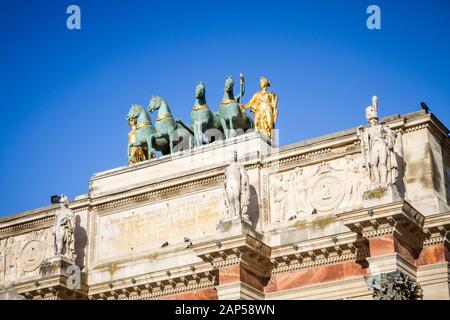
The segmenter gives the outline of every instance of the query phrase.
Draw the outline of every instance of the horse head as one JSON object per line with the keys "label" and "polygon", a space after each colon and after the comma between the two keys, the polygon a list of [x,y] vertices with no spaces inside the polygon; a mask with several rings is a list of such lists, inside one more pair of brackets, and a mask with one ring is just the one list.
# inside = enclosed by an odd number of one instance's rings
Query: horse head
{"label": "horse head", "polygon": [[155,111],[156,110],[158,110],[158,117],[163,115],[167,115],[171,116],[171,112],[169,107],[168,105],[162,97],[158,96],[154,96],[151,100],[148,107],[148,111],[151,113]]}
{"label": "horse head", "polygon": [[132,104],[130,109],[127,115],[127,121],[131,120],[132,119],[137,119],[144,109],[139,105],[135,104]]}
{"label": "horse head", "polygon": [[225,81],[224,92],[232,92],[233,90],[234,84],[234,80],[232,76],[230,75],[228,76],[227,77]]}
{"label": "horse head", "polygon": [[159,109],[161,106],[161,104],[162,98],[158,96],[152,96],[152,97],[149,104],[148,108],[147,108],[150,113],[154,112],[154,111]]}
{"label": "horse head", "polygon": [[204,99],[205,97],[205,83],[202,81],[201,81],[196,85],[195,98],[198,99]]}

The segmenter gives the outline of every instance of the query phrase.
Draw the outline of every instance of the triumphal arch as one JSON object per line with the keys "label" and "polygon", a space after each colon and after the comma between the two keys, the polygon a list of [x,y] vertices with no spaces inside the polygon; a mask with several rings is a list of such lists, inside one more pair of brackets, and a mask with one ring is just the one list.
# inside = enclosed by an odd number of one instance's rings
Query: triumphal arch
{"label": "triumphal arch", "polygon": [[162,97],[153,97],[147,108],[133,104],[127,116],[130,127],[128,138],[128,165],[95,174],[91,177],[87,193],[71,199],[61,195],[53,205],[0,219],[0,291],[3,298],[30,299],[382,299],[449,299],[450,169],[450,142],[447,128],[433,115],[424,110],[380,118],[377,96],[369,103],[361,102],[361,126],[309,140],[282,146],[276,144],[278,107],[276,94],[268,90],[270,83],[265,77],[260,78],[261,89],[245,104],[241,94],[233,96],[233,77],[226,77],[223,101],[217,111],[207,106],[204,82],[197,84],[191,119],[193,124],[187,124],[173,117],[168,103]]}

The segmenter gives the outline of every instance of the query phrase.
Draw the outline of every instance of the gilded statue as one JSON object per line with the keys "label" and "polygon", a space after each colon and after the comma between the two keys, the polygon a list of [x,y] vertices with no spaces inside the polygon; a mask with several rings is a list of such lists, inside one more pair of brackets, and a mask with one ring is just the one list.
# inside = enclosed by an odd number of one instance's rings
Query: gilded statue
{"label": "gilded statue", "polygon": [[129,126],[130,124],[131,129],[129,133],[128,134],[128,144],[129,148],[128,152],[128,163],[131,164],[143,161],[148,160],[147,154],[147,148],[145,145],[141,145],[137,146],[135,145],[139,144],[137,139],[136,136],[136,132],[138,128],[136,120],[137,119],[132,118],[128,119],[128,121]]}
{"label": "gilded statue", "polygon": [[260,82],[261,90],[255,93],[251,99],[248,103],[242,106],[243,110],[250,109],[254,116],[254,123],[256,130],[263,133],[272,140],[273,138],[273,130],[278,117],[278,113],[277,104],[278,99],[277,95],[273,92],[268,91],[267,88],[272,85],[264,76],[260,77]]}

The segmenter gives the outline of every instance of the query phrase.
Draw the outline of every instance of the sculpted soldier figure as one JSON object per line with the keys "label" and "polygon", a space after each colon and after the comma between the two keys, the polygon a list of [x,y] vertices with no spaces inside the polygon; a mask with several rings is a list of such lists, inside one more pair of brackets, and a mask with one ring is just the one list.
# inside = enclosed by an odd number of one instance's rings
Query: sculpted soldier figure
{"label": "sculpted soldier figure", "polygon": [[357,133],[361,142],[361,147],[364,159],[364,167],[369,171],[370,181],[378,186],[396,184],[398,173],[398,169],[396,157],[394,150],[396,135],[390,128],[379,123],[378,112],[377,114],[378,104],[378,99],[374,96],[372,99],[372,106],[366,107],[366,118],[369,123],[369,127],[363,129],[362,126],[358,127]]}
{"label": "sculpted soldier figure", "polygon": [[60,209],[55,217],[55,221],[52,232],[54,240],[54,250],[56,256],[64,256],[70,259],[75,259],[74,235],[75,223],[75,217],[71,210],[68,207],[69,202],[67,196],[62,195],[60,201]]}
{"label": "sculpted soldier figure", "polygon": [[244,110],[250,108],[254,115],[254,124],[257,130],[263,133],[271,139],[273,139],[273,134],[272,130],[275,128],[275,124],[278,116],[278,112],[277,105],[278,98],[275,93],[267,91],[267,87],[271,86],[271,84],[264,76],[260,77],[260,82],[261,90],[255,93],[251,99],[247,104],[242,106]]}
{"label": "sculpted soldier figure", "polygon": [[249,219],[247,212],[250,199],[250,188],[248,175],[243,165],[237,162],[237,152],[233,152],[231,162],[225,171],[224,191],[225,205],[229,219],[240,215],[244,218]]}

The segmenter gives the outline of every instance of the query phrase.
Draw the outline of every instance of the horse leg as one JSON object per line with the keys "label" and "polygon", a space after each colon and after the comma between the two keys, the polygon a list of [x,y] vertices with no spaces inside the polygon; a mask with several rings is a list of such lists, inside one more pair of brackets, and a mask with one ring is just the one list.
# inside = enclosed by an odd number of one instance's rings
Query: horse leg
{"label": "horse leg", "polygon": [[132,144],[129,143],[128,146],[128,150],[127,155],[128,161],[129,163],[133,163],[134,159],[132,159],[131,154],[131,150]]}
{"label": "horse leg", "polygon": [[148,159],[152,159],[152,158],[156,157],[156,151],[154,147],[153,146],[153,139],[151,135],[146,137],[147,149],[147,155]]}
{"label": "horse leg", "polygon": [[195,125],[194,133],[194,137],[196,145],[197,146],[201,146],[203,144],[202,133],[202,127],[201,122],[197,122]]}
{"label": "horse leg", "polygon": [[195,144],[194,143],[194,136],[192,135],[188,132],[187,133],[189,137],[189,145],[190,149],[194,148]]}
{"label": "horse leg", "polygon": [[204,144],[208,144],[209,143],[206,132],[207,128],[208,127],[206,123],[202,123],[201,128],[200,127],[201,133],[202,141]]}
{"label": "horse leg", "polygon": [[168,132],[169,141],[169,145],[170,153],[173,153],[174,143],[174,135],[175,129],[172,130]]}
{"label": "horse leg", "polygon": [[227,127],[226,120],[221,117],[220,120],[221,125],[224,133],[225,139],[228,139],[229,137],[229,133]]}
{"label": "horse leg", "polygon": [[234,118],[232,117],[229,118],[230,130],[231,136],[234,137],[236,136],[235,133],[233,121]]}

